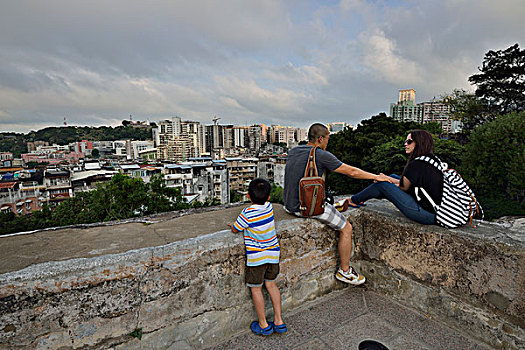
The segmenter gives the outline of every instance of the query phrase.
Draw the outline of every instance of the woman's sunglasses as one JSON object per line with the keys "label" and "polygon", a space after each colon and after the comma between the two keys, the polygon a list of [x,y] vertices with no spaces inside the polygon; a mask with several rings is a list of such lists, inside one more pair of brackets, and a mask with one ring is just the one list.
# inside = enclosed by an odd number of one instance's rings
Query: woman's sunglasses
{"label": "woman's sunglasses", "polygon": [[413,143],[414,141],[411,139],[409,139],[405,141],[405,144],[409,145]]}

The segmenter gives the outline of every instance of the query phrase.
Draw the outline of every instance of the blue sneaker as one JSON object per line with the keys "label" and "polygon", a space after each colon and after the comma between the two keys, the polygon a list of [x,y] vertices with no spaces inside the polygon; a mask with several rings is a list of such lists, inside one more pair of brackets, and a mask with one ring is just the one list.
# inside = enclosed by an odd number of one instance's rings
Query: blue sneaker
{"label": "blue sneaker", "polygon": [[251,328],[252,332],[257,335],[270,335],[272,334],[274,330],[272,326],[272,323],[269,323],[268,327],[264,328],[265,329],[261,328],[258,321],[253,321],[250,328]]}

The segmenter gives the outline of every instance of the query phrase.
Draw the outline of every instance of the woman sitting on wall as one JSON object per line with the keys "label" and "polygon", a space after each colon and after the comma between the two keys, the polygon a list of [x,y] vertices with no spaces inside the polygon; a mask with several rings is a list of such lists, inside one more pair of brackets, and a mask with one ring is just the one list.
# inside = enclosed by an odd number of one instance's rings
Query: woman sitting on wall
{"label": "woman sitting on wall", "polygon": [[413,130],[408,135],[404,144],[406,153],[410,156],[401,176],[395,175],[389,175],[393,179],[393,183],[385,182],[378,182],[372,184],[359,193],[348,198],[338,206],[338,209],[344,210],[348,207],[358,207],[369,199],[374,198],[380,199],[385,198],[391,202],[408,218],[422,224],[436,224],[436,214],[432,205],[425,196],[421,196],[420,201],[416,200],[415,187],[424,188],[438,206],[441,202],[443,190],[443,173],[430,163],[420,160],[414,159],[421,156],[427,156],[439,161],[433,154],[434,142],[431,134],[424,130]]}

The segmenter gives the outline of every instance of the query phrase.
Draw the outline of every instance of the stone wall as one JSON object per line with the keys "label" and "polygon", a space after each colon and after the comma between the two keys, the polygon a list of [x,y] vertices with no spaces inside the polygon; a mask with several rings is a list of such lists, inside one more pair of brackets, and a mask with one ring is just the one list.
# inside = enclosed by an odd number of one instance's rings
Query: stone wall
{"label": "stone wall", "polygon": [[416,308],[428,316],[442,320],[460,330],[464,331],[496,348],[513,349],[525,349],[525,219],[512,220],[506,223],[483,223],[475,228],[467,227],[451,230],[438,227],[417,225],[397,214],[391,205],[381,201],[374,201],[368,210],[363,211],[355,218],[357,253],[355,257],[361,269],[368,279],[368,287],[387,295],[406,305]]}
{"label": "stone wall", "polygon": [[[166,245],[93,258],[43,263],[15,272],[0,275],[0,348],[16,349],[23,348],[55,349],[60,348],[105,348],[113,346],[129,349],[196,348],[202,348],[246,328],[255,317],[248,289],[244,285],[244,272],[245,258],[243,238],[228,231],[227,230]],[[296,219],[278,223],[282,249],[280,286],[285,310],[341,287],[333,278],[336,267],[336,233],[313,221]],[[128,334],[142,332],[141,341]]]}
{"label": "stone wall", "polygon": [[[43,349],[72,348],[163,349],[203,348],[246,329],[255,316],[248,290],[244,285],[244,249],[242,236],[225,231],[215,233],[162,246],[147,248],[93,258],[43,263],[17,271],[0,275],[0,349],[39,348]],[[486,224],[475,229],[446,230],[435,226],[420,226],[402,217],[386,202],[372,201],[365,209],[351,210],[346,214],[354,225],[355,255],[353,261],[368,278],[367,286],[466,332],[498,348],[524,348],[525,280],[524,229],[515,230],[496,224]],[[343,286],[333,278],[338,264],[336,251],[337,233],[312,220],[294,219],[276,223],[282,245],[281,274],[279,281],[285,311]],[[131,336],[133,332],[142,335],[141,339]]]}

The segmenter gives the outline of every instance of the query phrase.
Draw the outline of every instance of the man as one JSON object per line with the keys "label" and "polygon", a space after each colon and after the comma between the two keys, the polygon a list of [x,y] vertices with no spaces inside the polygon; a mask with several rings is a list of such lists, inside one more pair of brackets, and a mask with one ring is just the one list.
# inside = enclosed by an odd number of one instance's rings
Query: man
{"label": "man", "polygon": [[[308,133],[308,144],[295,147],[288,153],[285,170],[285,180],[283,196],[285,211],[301,217],[299,206],[299,182],[304,175],[309,153],[312,147],[317,146],[315,157],[319,176],[322,176],[326,169],[358,179],[365,179],[377,181],[393,181],[383,174],[377,175],[370,173],[343,163],[332,154],[326,150],[330,136],[327,127],[320,123],[316,123],[310,126]],[[342,282],[358,285],[365,283],[365,277],[357,273],[355,269],[349,265],[352,248],[352,226],[346,219],[333,205],[326,203],[324,214],[312,217],[326,224],[336,230],[340,231],[338,250],[340,257],[341,265],[335,277]]]}

